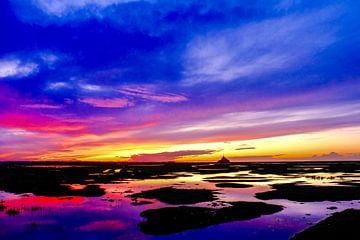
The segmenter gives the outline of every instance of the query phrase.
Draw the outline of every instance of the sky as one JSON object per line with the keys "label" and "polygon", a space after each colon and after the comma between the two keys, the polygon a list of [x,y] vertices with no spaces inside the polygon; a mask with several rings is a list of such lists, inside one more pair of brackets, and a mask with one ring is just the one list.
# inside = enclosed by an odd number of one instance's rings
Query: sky
{"label": "sky", "polygon": [[217,160],[224,154],[233,161],[338,160],[360,159],[360,2],[351,0],[249,0],[203,1],[133,0],[1,0],[0,8],[0,159],[4,161],[26,160],[31,161],[210,161]]}

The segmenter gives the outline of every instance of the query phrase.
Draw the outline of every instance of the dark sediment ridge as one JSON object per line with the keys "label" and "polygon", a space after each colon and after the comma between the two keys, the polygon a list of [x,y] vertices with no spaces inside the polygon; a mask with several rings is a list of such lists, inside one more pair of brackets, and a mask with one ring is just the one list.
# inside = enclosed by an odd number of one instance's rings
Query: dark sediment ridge
{"label": "dark sediment ridge", "polygon": [[197,229],[207,227],[213,225],[235,221],[242,220],[247,220],[257,218],[263,215],[269,215],[280,211],[284,208],[282,206],[263,203],[261,202],[230,202],[231,206],[218,209],[214,208],[196,207],[184,206],[163,208],[157,209],[147,210],[141,213],[142,217],[146,218],[146,221],[139,223],[139,228],[143,233],[153,235],[160,235],[176,233],[192,229]]}
{"label": "dark sediment ridge", "polygon": [[318,239],[337,240],[342,239],[351,240],[355,240],[359,239],[360,219],[360,209],[348,209],[338,213],[335,213],[331,216],[321,221],[315,225],[295,235],[291,240],[301,240]]}
{"label": "dark sediment ridge", "polygon": [[356,200],[360,199],[360,187],[355,185],[343,186],[320,186],[306,185],[302,185],[298,183],[289,183],[285,184],[276,184],[272,186],[274,190],[266,192],[257,193],[256,196],[259,199],[265,200],[276,199],[285,199],[295,201],[305,202],[320,201],[343,201]]}

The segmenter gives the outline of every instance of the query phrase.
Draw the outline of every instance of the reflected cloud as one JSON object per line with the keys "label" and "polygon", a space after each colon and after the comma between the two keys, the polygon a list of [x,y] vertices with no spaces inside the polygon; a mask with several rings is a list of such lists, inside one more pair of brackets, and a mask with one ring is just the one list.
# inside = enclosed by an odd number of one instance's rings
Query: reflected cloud
{"label": "reflected cloud", "polygon": [[103,221],[97,221],[91,222],[85,225],[78,227],[78,230],[86,232],[103,232],[114,231],[118,231],[122,230],[126,228],[126,224],[120,221],[116,220],[105,220]]}

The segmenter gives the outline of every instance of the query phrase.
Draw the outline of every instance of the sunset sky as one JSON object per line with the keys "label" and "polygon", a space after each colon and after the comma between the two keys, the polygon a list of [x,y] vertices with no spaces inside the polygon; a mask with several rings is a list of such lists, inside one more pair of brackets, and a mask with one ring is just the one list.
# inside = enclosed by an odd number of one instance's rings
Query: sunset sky
{"label": "sunset sky", "polygon": [[348,0],[309,1],[305,0],[229,0],[225,1],[205,0],[199,1],[139,0],[0,0],[0,160],[135,161],[206,161],[219,159],[223,154],[233,161],[292,160],[337,160],[360,159],[360,1]]}

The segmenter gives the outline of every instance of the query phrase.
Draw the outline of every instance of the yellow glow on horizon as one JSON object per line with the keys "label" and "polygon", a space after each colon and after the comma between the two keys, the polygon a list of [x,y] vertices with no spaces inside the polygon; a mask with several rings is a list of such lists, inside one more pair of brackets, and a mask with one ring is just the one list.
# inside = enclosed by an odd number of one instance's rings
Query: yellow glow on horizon
{"label": "yellow glow on horizon", "polygon": [[[360,127],[353,127],[349,128],[342,128],[303,134],[298,134],[258,139],[224,142],[212,142],[181,144],[160,142],[130,143],[114,143],[102,145],[81,144],[75,145],[76,141],[95,139],[100,139],[104,141],[105,137],[90,136],[84,136],[74,139],[69,146],[65,152],[51,152],[43,155],[41,160],[69,160],[73,159],[83,161],[125,161],[129,160],[131,156],[143,154],[155,154],[165,152],[172,152],[198,150],[212,150],[212,153],[200,155],[178,157],[176,161],[210,161],[219,159],[224,154],[229,158],[243,157],[272,156],[276,159],[292,159],[309,158],[315,155],[327,154],[331,152],[336,152],[345,155],[359,153],[360,131]],[[111,137],[116,136],[111,133]]]}

